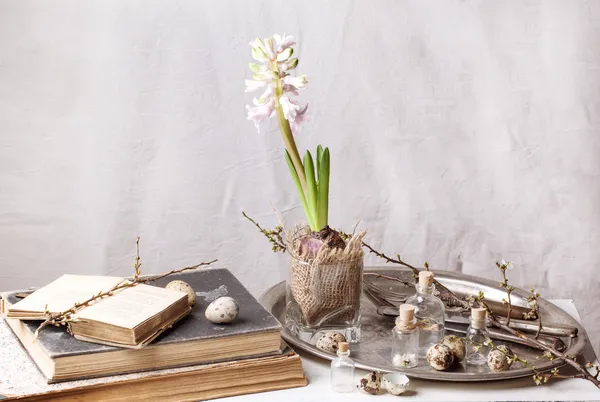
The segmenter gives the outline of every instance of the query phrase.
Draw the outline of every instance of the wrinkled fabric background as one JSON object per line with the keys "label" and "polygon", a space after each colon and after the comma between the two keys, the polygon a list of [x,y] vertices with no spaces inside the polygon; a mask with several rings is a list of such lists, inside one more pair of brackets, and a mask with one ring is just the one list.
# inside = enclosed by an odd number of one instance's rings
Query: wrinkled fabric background
{"label": "wrinkled fabric background", "polygon": [[[574,298],[597,350],[600,345],[600,324],[598,264],[600,257],[600,1],[337,1],[301,2],[257,1],[0,1],[0,290],[42,285],[65,272],[122,275],[131,274],[135,237],[140,234],[144,273],[158,272],[214,258],[233,271],[255,295],[286,277],[286,258],[272,253],[266,240],[240,215],[243,209],[267,227],[279,222],[271,206],[287,216],[299,203],[282,154],[282,141],[274,120],[258,134],[243,110],[253,96],[244,92],[244,79],[249,78],[250,39],[285,31],[297,36],[298,73],[308,74],[311,85],[300,96],[308,102],[312,120],[297,137],[300,149],[314,149],[319,142],[332,149],[330,225],[351,231],[355,224],[369,231],[368,241],[389,254],[401,253],[408,262],[500,279],[493,262],[503,257],[516,263],[509,280],[524,288],[534,285],[548,298]],[[367,264],[382,263],[369,255]]]}

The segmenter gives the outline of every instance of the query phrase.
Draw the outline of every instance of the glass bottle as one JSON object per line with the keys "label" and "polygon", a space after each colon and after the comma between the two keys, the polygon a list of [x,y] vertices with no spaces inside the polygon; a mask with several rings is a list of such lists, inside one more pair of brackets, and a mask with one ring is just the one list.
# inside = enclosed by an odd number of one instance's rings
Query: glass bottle
{"label": "glass bottle", "polygon": [[437,297],[434,294],[435,287],[433,283],[433,273],[429,271],[421,271],[419,274],[419,280],[416,286],[417,293],[408,299],[405,303],[415,306],[415,316],[419,333],[419,349],[418,358],[426,358],[427,351],[432,346],[441,342],[444,336],[445,329],[444,320],[445,308],[443,302]]}
{"label": "glass bottle", "polygon": [[334,392],[343,393],[353,392],[355,387],[354,380],[355,363],[350,357],[349,344],[346,342],[339,342],[338,346],[337,355],[338,357],[333,360],[331,364],[331,387]]}
{"label": "glass bottle", "polygon": [[471,323],[467,330],[466,339],[466,360],[467,364],[476,365],[483,365],[487,363],[487,355],[489,351],[490,339],[488,331],[485,324],[486,314],[485,308],[471,308]]}
{"label": "glass bottle", "polygon": [[396,324],[392,332],[392,349],[391,354],[392,364],[397,367],[405,368],[409,368],[417,366],[418,362],[419,336],[414,315],[415,307],[409,304],[401,304],[399,310],[399,316],[396,320]]}

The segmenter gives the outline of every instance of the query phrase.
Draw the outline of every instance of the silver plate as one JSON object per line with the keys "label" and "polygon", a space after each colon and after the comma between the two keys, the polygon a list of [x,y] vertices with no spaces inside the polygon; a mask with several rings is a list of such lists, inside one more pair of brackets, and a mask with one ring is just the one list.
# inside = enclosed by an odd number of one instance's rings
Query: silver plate
{"label": "silver plate", "polygon": [[[351,352],[358,368],[369,370],[378,370],[384,372],[401,372],[409,376],[423,379],[460,382],[501,380],[529,376],[533,371],[517,362],[508,371],[496,373],[491,371],[485,366],[474,366],[461,364],[448,371],[436,371],[423,361],[416,367],[402,371],[391,365],[390,358],[391,330],[394,324],[394,319],[377,314],[375,305],[363,295],[361,311],[361,341],[351,346]],[[568,314],[545,299],[540,299],[539,303],[542,316],[548,322],[571,325],[578,328],[580,336],[573,338],[562,338],[567,346],[566,355],[578,356],[582,353],[586,343],[583,328]],[[501,297],[503,293],[498,291],[497,282],[453,272],[445,271],[436,271],[436,279],[452,290],[463,289],[467,293],[479,289],[486,292],[486,298],[492,295]],[[285,282],[281,282],[266,291],[260,298],[261,302],[280,322],[284,323],[286,289]],[[510,343],[510,347],[518,356],[529,361],[541,371],[564,365],[561,360],[550,360],[541,356],[541,351]],[[284,328],[281,335],[287,343],[314,355],[331,361],[335,356],[316,348],[314,344],[316,336],[309,343],[298,338]],[[371,268],[364,271],[396,276],[407,273],[400,269]],[[525,307],[527,292],[518,289],[512,293],[513,302]],[[384,281],[383,285],[392,289],[397,285],[399,293],[407,292],[407,287],[388,280],[378,279]]]}

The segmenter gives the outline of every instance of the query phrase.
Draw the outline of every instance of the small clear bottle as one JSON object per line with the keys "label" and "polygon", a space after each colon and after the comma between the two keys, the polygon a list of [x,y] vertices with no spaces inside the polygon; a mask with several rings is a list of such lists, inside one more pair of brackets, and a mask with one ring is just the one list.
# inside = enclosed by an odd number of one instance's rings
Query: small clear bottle
{"label": "small clear bottle", "polygon": [[399,316],[396,320],[396,324],[392,332],[392,347],[391,354],[392,364],[397,367],[406,368],[411,368],[417,366],[418,362],[419,336],[414,315],[415,307],[409,304],[402,304],[399,308]]}
{"label": "small clear bottle", "polygon": [[419,274],[419,281],[416,286],[417,293],[406,301],[406,303],[415,306],[415,316],[419,333],[419,358],[426,358],[426,354],[430,347],[441,342],[444,336],[445,328],[444,319],[445,321],[445,307],[442,301],[434,295],[433,273],[429,271],[421,271]]}
{"label": "small clear bottle", "polygon": [[354,361],[350,358],[349,344],[346,342],[340,342],[338,345],[337,358],[334,359],[331,364],[331,387],[334,392],[345,393],[353,392],[355,388],[354,377],[355,365]]}
{"label": "small clear bottle", "polygon": [[467,330],[466,339],[466,360],[467,364],[476,365],[482,365],[487,364],[487,355],[489,351],[490,339],[488,331],[485,324],[486,314],[485,308],[471,308],[471,323]]}

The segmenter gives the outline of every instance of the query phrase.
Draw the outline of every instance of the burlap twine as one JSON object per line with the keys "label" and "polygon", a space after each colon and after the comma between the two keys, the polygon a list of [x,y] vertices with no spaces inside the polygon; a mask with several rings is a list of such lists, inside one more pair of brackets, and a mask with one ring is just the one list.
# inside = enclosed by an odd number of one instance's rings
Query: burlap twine
{"label": "burlap twine", "polygon": [[299,241],[294,241],[310,233],[309,227],[298,227],[286,232],[291,254],[291,292],[302,313],[306,326],[320,326],[324,324],[335,325],[343,325],[353,321],[357,316],[360,305],[362,286],[363,259],[362,240],[366,233],[364,231],[354,235],[347,241],[345,249],[332,249],[325,245],[319,251],[314,259],[309,261],[301,261],[298,257]]}

